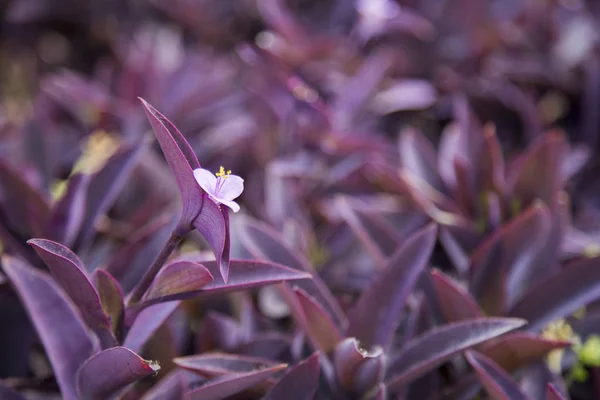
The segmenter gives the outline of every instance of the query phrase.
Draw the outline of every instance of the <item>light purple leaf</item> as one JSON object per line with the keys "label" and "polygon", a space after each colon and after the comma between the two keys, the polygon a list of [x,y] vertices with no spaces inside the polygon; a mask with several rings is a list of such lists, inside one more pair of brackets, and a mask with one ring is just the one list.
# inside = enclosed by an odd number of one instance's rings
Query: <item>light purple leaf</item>
{"label": "light purple leaf", "polygon": [[198,291],[213,280],[211,273],[204,267],[200,264],[188,261],[177,261],[164,266],[155,278],[152,284],[142,299],[143,302],[153,300],[155,301],[168,296],[172,296],[192,291]]}
{"label": "light purple leaf", "polygon": [[144,147],[141,143],[137,143],[129,145],[125,145],[108,159],[104,167],[92,176],[88,185],[88,190],[85,205],[85,215],[80,228],[74,247],[79,248],[88,244],[95,231],[96,221],[99,216],[106,214],[125,185],[137,161],[139,155]]}
{"label": "light purple leaf", "polygon": [[195,389],[188,393],[190,400],[219,400],[224,399],[251,388],[263,382],[274,374],[286,368],[286,364],[281,364],[269,367],[260,367],[256,370],[250,372],[234,373],[228,374],[209,381],[198,389]]}
{"label": "light purple leaf", "polygon": [[163,378],[148,391],[143,395],[142,400],[189,400],[189,396],[185,394],[187,386],[188,385],[184,376],[185,372],[184,371],[175,369]]}
{"label": "light purple leaf", "polygon": [[480,318],[453,323],[442,326],[412,340],[405,345],[391,363],[388,372],[389,377],[386,382],[389,391],[394,391],[418,377],[435,368],[462,351],[525,325],[526,321],[512,318]]}
{"label": "light purple leaf", "polygon": [[129,349],[119,346],[102,351],[89,358],[79,369],[77,373],[77,390],[81,398],[95,400],[105,399],[118,390],[142,378],[157,373],[160,368],[158,364],[143,359]]}
{"label": "light purple leaf", "polygon": [[116,345],[116,340],[112,332],[110,320],[102,307],[99,296],[86,274],[85,268],[77,256],[67,248],[58,243],[43,239],[31,239],[27,243],[31,245],[46,264],[61,286],[78,307],[86,324],[97,334],[104,348]]}
{"label": "light purple leaf", "polygon": [[109,317],[112,330],[119,339],[121,333],[124,315],[124,297],[121,289],[118,283],[106,270],[100,269],[96,269],[93,274],[93,281],[99,296],[102,307],[105,312]]}
{"label": "light purple leaf", "polygon": [[[257,259],[267,259],[289,267],[299,271],[312,272],[312,268],[308,260],[296,251],[292,249],[280,239],[281,235],[266,225],[255,220],[245,217],[242,224],[238,227],[237,231],[240,235],[240,240],[248,251]],[[294,285],[300,288],[313,297],[324,307],[331,316],[337,327],[340,328],[345,324],[345,316],[339,305],[329,289],[321,279],[318,274],[314,274],[311,279],[300,280],[295,282]]]}
{"label": "light purple leaf", "polygon": [[152,106],[144,100],[140,98],[145,112],[169,166],[177,182],[181,195],[183,203],[183,210],[180,222],[188,228],[200,212],[203,207],[204,193],[196,181],[193,174],[193,170],[200,167],[198,160],[190,145],[179,131],[168,119]]}
{"label": "light purple leaf", "polygon": [[510,310],[509,315],[515,317],[527,319],[529,323],[527,330],[534,332],[540,331],[549,323],[554,320],[566,317],[590,302],[600,299],[600,256],[595,258],[581,259],[565,266],[558,272],[541,281],[525,294],[517,304]]}
{"label": "light purple leaf", "polygon": [[406,300],[428,262],[435,242],[436,234],[436,226],[432,224],[417,232],[402,245],[391,258],[387,267],[380,272],[361,296],[349,315],[348,336],[355,337],[367,348],[379,345],[385,348],[390,345],[394,333],[397,327]]}
{"label": "light purple leaf", "polygon": [[528,398],[520,389],[517,383],[500,367],[483,355],[471,350],[466,353],[467,360],[475,370],[481,382],[485,389],[492,398],[499,400],[528,400]]}
{"label": "light purple leaf", "polygon": [[297,321],[302,327],[310,339],[315,349],[320,350],[326,353],[330,352],[342,339],[342,335],[333,322],[331,318],[320,304],[315,299],[310,297],[306,292],[298,288],[294,288],[293,293],[299,309],[299,315],[300,321]]}
{"label": "light purple leaf", "polygon": [[137,316],[128,333],[124,341],[123,346],[128,348],[135,352],[140,352],[145,344],[155,332],[167,319],[175,310],[179,305],[181,301],[172,301],[151,306],[140,312]]}
{"label": "light purple leaf", "polygon": [[72,176],[69,180],[65,195],[52,206],[48,229],[50,238],[57,242],[62,243],[68,247],[73,244],[79,232],[84,220],[87,199],[88,187],[90,180],[90,176],[86,174],[78,174]]}
{"label": "light purple leaf", "polygon": [[213,250],[215,257],[219,264],[219,275],[227,283],[229,274],[230,262],[230,244],[229,221],[229,215],[228,208],[222,205],[218,205],[208,197],[203,202],[201,211],[192,222],[194,227],[205,237]]}
{"label": "light purple leaf", "polygon": [[3,256],[2,261],[5,272],[17,290],[38,333],[47,353],[62,394],[66,400],[75,400],[79,399],[76,389],[76,383],[75,379],[77,370],[94,351],[94,347],[83,322],[67,297],[60,288],[49,276],[34,269],[18,259],[7,256]]}
{"label": "light purple leaf", "polygon": [[211,353],[206,353],[202,354],[176,358],[172,361],[179,367],[205,377],[216,377],[230,374],[245,373],[265,368],[270,368],[278,366],[285,368],[286,364],[277,364],[276,362],[262,358],[215,352]]}
{"label": "light purple leaf", "polygon": [[269,391],[262,400],[276,400],[280,399],[297,400],[312,400],[317,388],[319,381],[319,353],[315,353],[288,370],[281,378]]}
{"label": "light purple leaf", "polygon": [[480,306],[489,313],[498,314],[504,313],[509,303],[508,299],[513,298],[520,293],[515,293],[519,281],[535,259],[540,248],[547,238],[550,227],[550,216],[547,208],[540,203],[531,207],[496,232],[477,248],[471,258],[472,270],[471,292],[479,301]]}
{"label": "light purple leaf", "polygon": [[478,351],[492,360],[508,372],[512,372],[520,368],[542,359],[551,350],[563,348],[570,346],[572,342],[547,339],[523,332],[515,332],[503,336],[497,339],[489,341],[478,347]]}
{"label": "light purple leaf", "polygon": [[433,270],[431,274],[439,302],[439,305],[444,316],[448,322],[455,322],[463,320],[482,317],[483,313],[468,291],[461,287],[453,280],[438,270]]}

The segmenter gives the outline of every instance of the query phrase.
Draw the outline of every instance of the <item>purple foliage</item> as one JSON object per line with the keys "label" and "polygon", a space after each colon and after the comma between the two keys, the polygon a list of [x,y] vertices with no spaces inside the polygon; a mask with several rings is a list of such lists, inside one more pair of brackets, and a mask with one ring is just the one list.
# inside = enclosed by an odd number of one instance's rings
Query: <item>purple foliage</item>
{"label": "purple foliage", "polygon": [[588,347],[600,334],[600,114],[600,7],[592,0],[523,1],[301,0],[133,0],[94,2],[67,0],[6,0],[1,8],[0,76],[5,83],[0,98],[0,397],[10,399],[317,399],[600,399],[600,349]]}

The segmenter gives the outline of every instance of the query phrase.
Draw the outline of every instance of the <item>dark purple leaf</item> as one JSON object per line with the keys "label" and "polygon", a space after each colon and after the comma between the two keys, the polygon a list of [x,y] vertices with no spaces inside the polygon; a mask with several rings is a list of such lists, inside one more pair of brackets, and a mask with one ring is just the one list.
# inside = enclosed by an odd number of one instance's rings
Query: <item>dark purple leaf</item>
{"label": "dark purple leaf", "polygon": [[431,274],[439,302],[439,305],[444,316],[448,322],[455,322],[463,320],[482,317],[483,313],[468,291],[459,286],[459,284],[438,270],[433,270]]}
{"label": "dark purple leaf", "polygon": [[124,315],[124,297],[121,289],[118,283],[106,270],[100,269],[96,269],[93,274],[93,282],[98,293],[103,310],[108,315],[112,329],[116,336],[119,337],[122,327]]}
{"label": "dark purple leaf", "polygon": [[216,352],[176,358],[173,361],[177,366],[205,377],[216,377],[230,374],[245,373],[265,368],[280,367],[285,368],[286,364],[277,364],[276,362],[262,358],[244,356]]}
{"label": "dark purple leaf", "polygon": [[27,243],[31,245],[49,268],[61,286],[78,307],[86,324],[97,334],[104,348],[116,345],[116,340],[112,332],[110,320],[102,307],[99,296],[86,274],[84,266],[76,255],[67,248],[58,243],[43,239],[31,239]]}
{"label": "dark purple leaf", "polygon": [[155,278],[152,284],[142,299],[142,301],[160,300],[162,297],[172,296],[192,291],[198,291],[213,280],[211,273],[203,266],[197,263],[186,261],[177,261],[164,266]]}
{"label": "dark purple leaf", "polygon": [[342,334],[335,325],[332,320],[325,310],[315,299],[310,297],[306,292],[298,288],[294,288],[293,293],[297,306],[299,310],[298,322],[302,327],[316,349],[327,353],[331,351],[342,338]]}
{"label": "dark purple leaf", "polygon": [[520,389],[517,383],[500,367],[483,355],[469,349],[466,355],[467,360],[475,370],[478,376],[480,381],[485,389],[492,398],[499,400],[527,400],[528,398]]}
{"label": "dark purple leaf", "polygon": [[172,301],[155,305],[154,305],[143,310],[137,316],[124,341],[123,346],[128,348],[135,352],[140,352],[145,344],[156,331],[167,319],[175,310],[179,305],[181,301]]}
{"label": "dark purple leaf", "polygon": [[0,383],[0,398],[4,400],[28,400],[23,395],[7,386],[2,383]]}
{"label": "dark purple leaf", "polygon": [[66,400],[75,400],[79,399],[76,389],[76,383],[75,379],[77,370],[94,351],[94,347],[91,339],[87,333],[86,327],[68,298],[49,276],[36,270],[15,258],[4,256],[2,262],[5,272],[18,292],[37,331],[47,353],[62,394]]}
{"label": "dark purple leaf", "polygon": [[86,205],[84,218],[81,224],[75,247],[86,246],[93,235],[95,231],[96,221],[99,216],[106,214],[127,182],[128,179],[135,166],[138,157],[144,147],[140,142],[135,144],[124,146],[108,159],[104,167],[100,170],[93,174],[88,185],[88,190],[85,205]]}
{"label": "dark purple leaf", "polygon": [[196,341],[197,351],[203,352],[215,349],[230,351],[234,350],[239,344],[242,339],[242,334],[240,325],[237,320],[226,315],[211,311],[209,311],[203,321],[202,329],[198,333]]}
{"label": "dark purple leaf", "polygon": [[551,321],[565,317],[573,313],[585,305],[600,298],[600,257],[577,260],[566,266],[557,273],[541,281],[525,294],[521,299],[509,312],[510,316],[527,319],[529,323],[527,330],[533,332],[540,331]]}
{"label": "dark purple leaf", "polygon": [[519,294],[515,292],[520,280],[535,259],[540,248],[547,238],[550,226],[550,216],[546,207],[539,204],[533,206],[496,232],[480,245],[471,257],[472,273],[471,291],[475,298],[479,299],[480,306],[489,313],[504,313],[510,299]]}
{"label": "dark purple leaf", "polygon": [[232,373],[225,375],[209,381],[198,389],[195,389],[188,393],[190,400],[217,400],[224,399],[251,388],[263,382],[274,374],[286,368],[286,364],[281,364],[269,367],[260,366],[255,370],[250,372]]}
{"label": "dark purple leaf", "polygon": [[548,383],[547,386],[546,400],[567,400],[567,398],[562,395],[555,386],[554,384]]}
{"label": "dark purple leaf", "polygon": [[542,359],[551,350],[563,348],[570,346],[572,342],[547,339],[522,332],[518,332],[505,335],[497,339],[484,343],[477,350],[492,360],[508,372],[512,372],[522,367]]}
{"label": "dark purple leaf", "polygon": [[355,338],[346,338],[336,346],[333,358],[335,369],[337,382],[346,390],[351,393],[361,394],[365,393],[382,381],[385,361],[385,357],[381,347],[376,347],[370,350],[363,349]]}
{"label": "dark purple leaf", "polygon": [[206,239],[213,250],[215,257],[219,264],[219,274],[226,283],[228,280],[230,261],[229,256],[230,250],[229,215],[228,208],[223,205],[218,205],[207,197],[202,204],[202,210],[193,221],[193,225]]}
{"label": "dark purple leaf", "polygon": [[291,400],[312,400],[318,386],[319,378],[319,354],[315,353],[288,370],[274,386],[269,391],[262,400],[276,400],[285,398]]}
{"label": "dark purple leaf", "polygon": [[413,129],[407,129],[401,133],[399,142],[400,162],[401,166],[425,182],[434,189],[443,194],[447,191],[436,169],[437,161],[437,156],[433,147],[429,141],[419,132]]}
{"label": "dark purple leaf", "polygon": [[388,371],[388,378],[386,382],[389,390],[394,391],[418,377],[435,368],[458,353],[486,341],[523,326],[527,321],[511,318],[481,318],[444,325],[408,342],[390,364]]}
{"label": "dark purple leaf", "polygon": [[193,173],[194,169],[200,168],[200,164],[195,154],[189,144],[180,132],[170,121],[151,105],[144,100],[140,98],[145,112],[169,166],[177,182],[183,202],[183,210],[180,223],[189,228],[203,207],[204,193],[195,179]]}
{"label": "dark purple leaf", "polygon": [[62,243],[67,247],[72,246],[81,227],[84,220],[87,199],[88,187],[90,180],[90,176],[86,174],[75,174],[69,180],[66,192],[63,197],[52,206],[48,229],[50,238],[57,242]]}
{"label": "dark purple leaf", "polygon": [[[280,239],[280,235],[266,225],[249,218],[244,218],[237,230],[240,235],[240,240],[244,246],[255,258],[262,259],[267,259],[300,271],[312,273],[312,268],[307,260],[300,254],[292,249]],[[316,298],[332,317],[337,327],[340,328],[345,322],[345,316],[337,302],[325,284],[317,274],[313,274],[312,279],[308,279],[297,281],[293,285],[304,290],[308,294]]]}
{"label": "dark purple leaf", "polygon": [[387,266],[377,275],[375,279],[361,296],[349,315],[348,336],[356,337],[365,347],[369,348],[377,345],[388,347],[399,322],[405,302],[430,258],[436,238],[436,225],[430,225],[416,233],[405,242],[392,256]]}
{"label": "dark purple leaf", "polygon": [[146,361],[130,350],[124,347],[119,346],[102,351],[89,358],[81,367],[77,373],[77,390],[81,398],[95,400],[105,399],[118,390],[142,378],[157,373],[160,369],[159,365],[151,361]]}

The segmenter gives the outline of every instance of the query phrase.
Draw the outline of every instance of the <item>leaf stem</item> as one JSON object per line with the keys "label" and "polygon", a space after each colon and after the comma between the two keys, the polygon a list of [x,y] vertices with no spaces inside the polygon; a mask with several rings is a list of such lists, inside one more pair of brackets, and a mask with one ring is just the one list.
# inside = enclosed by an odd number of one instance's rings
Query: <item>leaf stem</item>
{"label": "leaf stem", "polygon": [[158,273],[168,258],[184,237],[191,229],[183,227],[181,224],[178,224],[173,231],[161,251],[157,256],[151,266],[146,272],[137,286],[133,290],[127,303],[130,305],[137,303],[142,297],[151,284]]}

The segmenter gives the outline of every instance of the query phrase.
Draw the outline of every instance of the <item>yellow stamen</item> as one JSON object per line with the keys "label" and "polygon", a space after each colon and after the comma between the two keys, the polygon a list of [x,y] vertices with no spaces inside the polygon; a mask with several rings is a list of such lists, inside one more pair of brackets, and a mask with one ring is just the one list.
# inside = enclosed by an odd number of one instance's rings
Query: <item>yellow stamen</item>
{"label": "yellow stamen", "polygon": [[219,170],[220,171],[215,174],[218,177],[222,178],[226,178],[231,174],[231,170],[229,170],[225,171],[224,167],[222,165]]}

